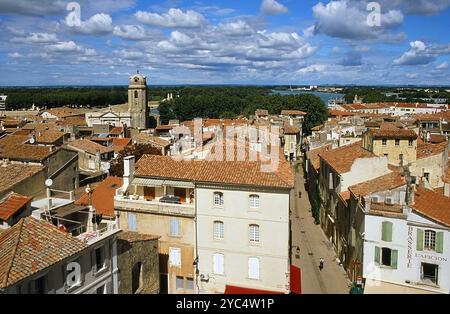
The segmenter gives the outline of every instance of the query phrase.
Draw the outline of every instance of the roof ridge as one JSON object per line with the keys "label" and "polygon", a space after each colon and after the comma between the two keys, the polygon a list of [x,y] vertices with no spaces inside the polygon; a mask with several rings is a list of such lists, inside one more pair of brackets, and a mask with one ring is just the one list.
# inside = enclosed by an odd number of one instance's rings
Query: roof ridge
{"label": "roof ridge", "polygon": [[7,267],[6,275],[3,284],[4,287],[7,287],[9,276],[11,270],[14,262],[17,249],[19,243],[21,238],[22,231],[23,225],[25,221],[25,218],[24,218],[17,224],[19,225],[18,229],[18,235],[12,251],[11,254],[12,257],[8,266]]}

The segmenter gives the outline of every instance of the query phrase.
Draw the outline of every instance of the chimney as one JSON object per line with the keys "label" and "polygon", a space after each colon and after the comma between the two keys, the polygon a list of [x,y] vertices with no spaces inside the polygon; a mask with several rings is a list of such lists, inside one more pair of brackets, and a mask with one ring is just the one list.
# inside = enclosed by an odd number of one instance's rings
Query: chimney
{"label": "chimney", "polygon": [[416,187],[414,183],[413,185],[413,181],[412,178],[410,174],[409,168],[405,167],[405,176],[407,184],[406,195],[406,203],[408,206],[414,204],[414,200]]}
{"label": "chimney", "polygon": [[135,164],[135,156],[129,156],[124,158],[124,166],[123,185],[122,190],[125,192],[128,188],[134,178]]}

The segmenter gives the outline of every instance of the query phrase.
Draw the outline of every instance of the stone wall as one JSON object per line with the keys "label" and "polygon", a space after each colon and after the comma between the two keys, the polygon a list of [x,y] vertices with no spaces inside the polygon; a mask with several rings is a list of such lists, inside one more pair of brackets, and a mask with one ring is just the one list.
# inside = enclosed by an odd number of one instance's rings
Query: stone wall
{"label": "stone wall", "polygon": [[133,270],[139,268],[138,274],[139,287],[135,293],[146,294],[159,293],[160,284],[159,283],[159,266],[158,241],[157,237],[143,235],[133,232],[122,232],[118,241],[118,256],[119,278],[119,294],[133,294]]}

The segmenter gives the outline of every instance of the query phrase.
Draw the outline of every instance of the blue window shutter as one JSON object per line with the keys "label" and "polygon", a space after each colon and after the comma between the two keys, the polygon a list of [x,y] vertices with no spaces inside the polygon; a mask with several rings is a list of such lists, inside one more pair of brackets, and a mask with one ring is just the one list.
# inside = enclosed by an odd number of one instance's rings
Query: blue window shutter
{"label": "blue window shutter", "polygon": [[136,215],[132,213],[128,213],[128,228],[130,231],[134,231],[138,230],[136,228]]}

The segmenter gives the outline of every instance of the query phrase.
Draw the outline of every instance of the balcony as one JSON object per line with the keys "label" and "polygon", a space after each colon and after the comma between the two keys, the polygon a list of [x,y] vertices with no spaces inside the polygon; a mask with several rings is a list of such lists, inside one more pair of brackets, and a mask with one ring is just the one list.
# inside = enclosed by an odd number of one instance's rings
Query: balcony
{"label": "balcony", "polygon": [[[96,230],[82,233],[75,237],[78,239],[86,243],[87,245],[91,245],[112,235],[119,232],[120,230],[118,220],[115,221],[106,223],[107,224],[100,224],[100,228]],[[86,226],[82,226],[83,229],[86,230]]]}
{"label": "balcony", "polygon": [[132,196],[115,196],[114,203],[115,209],[120,210],[131,210],[156,214],[168,215],[173,216],[179,216],[193,218],[195,217],[195,207],[194,203],[171,204],[159,202],[158,198],[152,201],[146,200],[141,196],[130,195]]}

